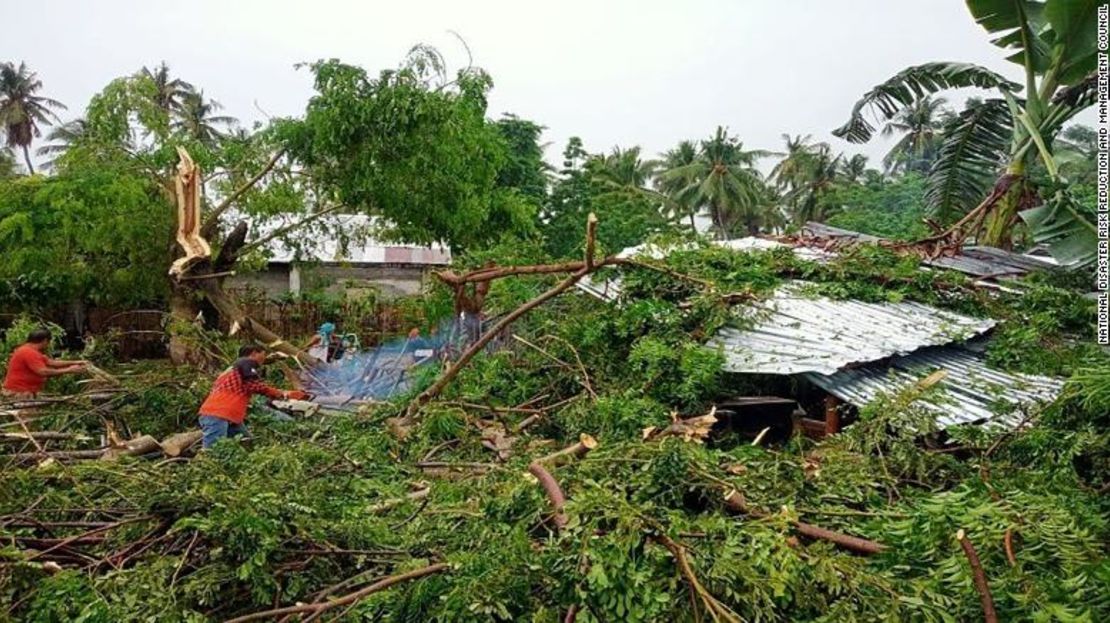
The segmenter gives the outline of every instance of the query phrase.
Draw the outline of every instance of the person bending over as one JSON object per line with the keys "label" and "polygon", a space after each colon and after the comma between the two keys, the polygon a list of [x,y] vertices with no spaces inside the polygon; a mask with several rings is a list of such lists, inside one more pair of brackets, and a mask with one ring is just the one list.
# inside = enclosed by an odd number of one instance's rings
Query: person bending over
{"label": "person bending over", "polygon": [[40,328],[32,331],[24,344],[16,348],[11,355],[0,395],[22,399],[33,398],[42,390],[49,377],[80,373],[86,370],[88,363],[82,360],[55,360],[46,355],[52,336],[48,330]]}
{"label": "person bending over", "polygon": [[202,445],[206,449],[225,437],[245,436],[248,432],[244,422],[252,395],[260,394],[276,399],[304,399],[308,396],[305,392],[294,390],[280,390],[266,384],[261,380],[260,369],[265,360],[266,354],[262,346],[251,344],[240,348],[239,357],[233,365],[217,377],[211,391],[199,410],[198,415],[199,424],[203,434]]}

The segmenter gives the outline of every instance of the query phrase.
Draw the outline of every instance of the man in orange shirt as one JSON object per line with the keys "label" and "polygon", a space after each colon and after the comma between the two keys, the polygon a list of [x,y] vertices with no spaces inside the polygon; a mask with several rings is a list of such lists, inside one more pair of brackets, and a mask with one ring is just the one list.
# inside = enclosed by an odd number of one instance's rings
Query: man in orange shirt
{"label": "man in orange shirt", "polygon": [[48,377],[79,373],[85,371],[88,362],[79,361],[53,360],[45,354],[51,340],[51,333],[46,329],[36,329],[30,333],[25,343],[14,350],[9,361],[1,393],[5,396],[24,399],[35,397],[43,388]]}
{"label": "man in orange shirt", "polygon": [[209,395],[199,409],[199,424],[203,434],[203,448],[209,448],[220,439],[248,434],[244,422],[251,397],[257,394],[276,399],[304,399],[308,396],[305,392],[280,390],[269,386],[261,380],[260,369],[265,360],[266,354],[263,347],[256,345],[246,345],[240,349],[237,361],[217,378]]}

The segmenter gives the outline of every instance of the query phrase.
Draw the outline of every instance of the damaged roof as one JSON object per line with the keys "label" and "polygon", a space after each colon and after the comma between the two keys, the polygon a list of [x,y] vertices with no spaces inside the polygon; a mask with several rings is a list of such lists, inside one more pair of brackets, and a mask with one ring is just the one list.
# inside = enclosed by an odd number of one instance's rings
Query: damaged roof
{"label": "damaged roof", "polygon": [[927,400],[920,401],[924,407],[937,413],[937,425],[942,428],[954,425],[995,421],[1013,425],[1021,416],[1020,409],[1025,406],[1050,402],[1058,396],[1063,387],[1063,380],[1040,376],[1008,373],[988,367],[982,356],[963,348],[949,346],[927,348],[890,360],[844,370],[834,374],[806,373],[803,377],[843,400],[858,407],[864,406],[881,394],[891,394],[907,388],[933,372],[943,370],[948,373],[937,385]]}
{"label": "damaged roof", "polygon": [[[948,373],[920,404],[937,413],[938,427],[997,420],[1011,422],[1019,417],[1021,407],[1054,400],[1064,386],[1061,380],[1037,376],[1005,373],[988,367],[982,355],[966,348],[963,343],[992,329],[996,320],[975,318],[913,302],[876,303],[815,297],[805,292],[806,282],[794,281],[776,290],[771,297],[740,310],[748,320],[745,328],[726,327],[706,343],[708,348],[719,349],[726,357],[725,369],[731,372],[801,376],[852,405],[863,406],[882,393],[894,393],[940,369]],[[1036,258],[991,248],[969,247],[956,257],[938,258],[932,266],[957,269],[985,280],[1053,266]],[[601,300],[616,301],[622,292],[619,274],[601,282],[584,278],[577,287]],[[779,241],[750,237],[713,243],[736,251],[765,250],[783,246]],[[794,252],[805,259],[822,262],[835,255],[835,251],[814,247],[794,246]],[[647,255],[657,259],[666,256],[666,249],[642,245],[622,251],[621,256]],[[824,236],[854,237],[864,241],[875,241],[875,237],[819,225]],[[818,235],[810,223],[806,235]]]}
{"label": "damaged roof", "polygon": [[889,303],[868,303],[850,300],[834,300],[805,294],[803,282],[794,282],[777,290],[769,299],[756,303],[742,312],[755,320],[753,326],[743,329],[725,328],[707,342],[707,346],[721,349],[726,358],[725,369],[731,372],[793,375],[810,372],[832,374],[849,365],[874,361],[908,353],[923,347],[947,344],[968,339],[986,332],[996,324],[995,320],[974,318],[911,302]]}
{"label": "damaged roof", "polygon": [[[954,255],[922,260],[925,265],[957,271],[983,279],[1019,276],[1036,270],[1051,270],[1058,267],[1052,261],[1027,254],[1016,253],[992,247],[980,246],[964,246]],[[863,242],[880,242],[883,238],[826,225],[821,223],[809,222],[802,228],[801,235],[816,238],[847,239]]]}

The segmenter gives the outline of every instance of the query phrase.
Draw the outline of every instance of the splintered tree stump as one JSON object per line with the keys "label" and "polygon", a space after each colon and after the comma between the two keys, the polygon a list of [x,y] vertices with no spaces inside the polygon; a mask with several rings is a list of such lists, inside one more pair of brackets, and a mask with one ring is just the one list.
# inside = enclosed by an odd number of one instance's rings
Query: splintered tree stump
{"label": "splintered tree stump", "polygon": [[197,430],[174,434],[168,437],[161,442],[161,447],[165,455],[172,458],[179,457],[193,447],[202,439],[203,433]]}

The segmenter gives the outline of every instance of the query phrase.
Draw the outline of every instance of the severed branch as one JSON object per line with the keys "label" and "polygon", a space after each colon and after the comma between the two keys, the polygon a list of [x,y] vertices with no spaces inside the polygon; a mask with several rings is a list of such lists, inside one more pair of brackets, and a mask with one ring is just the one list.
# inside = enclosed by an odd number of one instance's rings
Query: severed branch
{"label": "severed branch", "polygon": [[311,618],[316,618],[322,613],[341,606],[351,605],[372,594],[389,588],[400,583],[421,578],[448,570],[450,565],[443,563],[437,563],[405,573],[389,576],[364,588],[330,601],[279,608],[250,614],[230,619],[225,623],[243,623],[266,619],[275,619],[286,615],[307,614]]}
{"label": "severed branch", "polygon": [[998,619],[990,590],[982,564],[973,545],[966,536],[965,531],[961,529],[956,532],[956,538],[959,542],[968,560],[972,570],[974,584],[979,595],[984,615],[984,623],[997,623]]}
{"label": "severed branch", "polygon": [[[830,530],[800,521],[792,521],[793,527],[799,534],[814,539],[827,541],[846,549],[860,554],[871,555],[882,553],[888,548],[880,543]],[[748,506],[744,497],[739,491],[732,489],[725,494],[724,501],[727,508],[732,511],[757,517],[768,517],[768,513],[754,509]]]}
{"label": "severed branch", "polygon": [[569,522],[564,510],[566,499],[564,494],[558,483],[546,468],[538,462],[533,461],[529,466],[529,472],[536,477],[551,502],[554,512],[553,520],[557,532],[561,531]]}
{"label": "severed branch", "polygon": [[574,444],[568,447],[535,460],[534,463],[547,464],[556,467],[575,458],[580,458],[598,446],[597,440],[590,435],[584,433],[580,435],[580,440]]}
{"label": "severed branch", "polygon": [[[467,348],[458,359],[451,363],[434,383],[410,402],[403,417],[395,421],[395,430],[402,431],[414,422],[421,408],[437,396],[479,352],[507,327],[533,309],[556,297],[572,287],[584,277],[599,268],[622,262],[619,258],[610,257],[598,262],[589,262],[571,263],[578,267],[572,274],[556,285],[508,314]],[[496,277],[486,277],[500,271],[497,269],[487,269],[478,273],[484,275],[479,281],[487,281]],[[450,283],[461,284],[467,282],[460,277],[446,278],[441,273],[440,278]],[[587,235],[597,230],[587,227]],[[516,274],[525,274],[520,272],[508,272],[501,275]],[[515,267],[519,268],[540,268],[538,267]]]}
{"label": "severed branch", "polygon": [[726,605],[713,596],[699,581],[690,564],[683,547],[664,534],[660,533],[653,538],[670,551],[680,572],[691,588],[707,609],[714,621],[725,621],[729,623],[741,623],[742,619]]}

